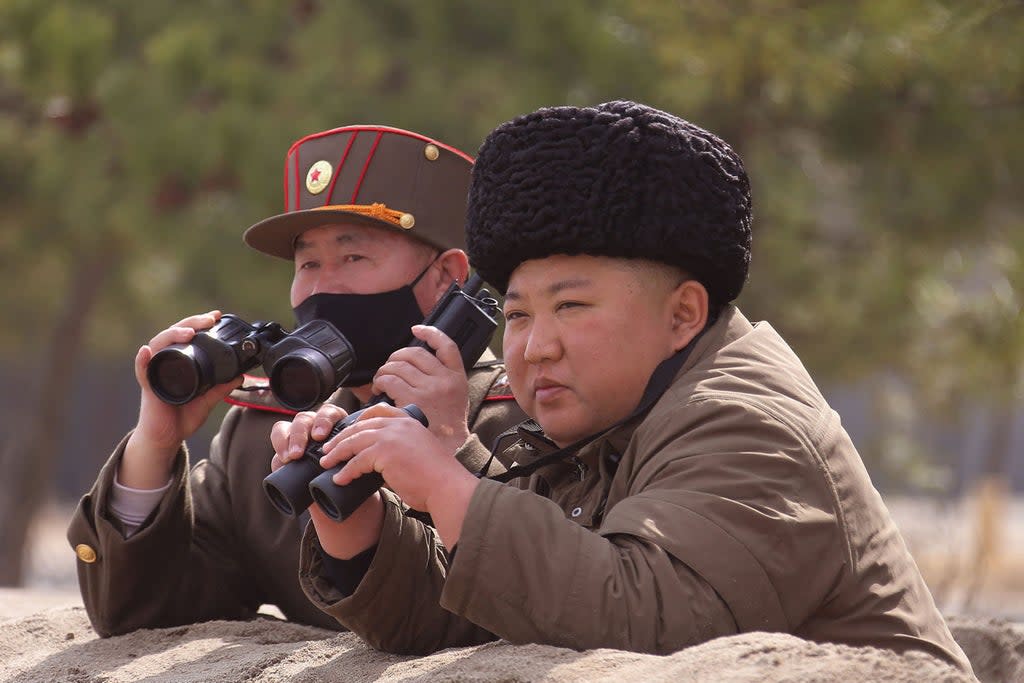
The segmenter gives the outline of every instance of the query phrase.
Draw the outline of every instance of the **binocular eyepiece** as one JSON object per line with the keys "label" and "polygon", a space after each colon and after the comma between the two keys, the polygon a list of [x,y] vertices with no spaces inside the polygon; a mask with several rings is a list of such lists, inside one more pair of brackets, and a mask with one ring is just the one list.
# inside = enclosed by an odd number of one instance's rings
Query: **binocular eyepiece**
{"label": "binocular eyepiece", "polygon": [[211,328],[197,333],[190,343],[171,345],[154,354],[147,369],[147,377],[154,392],[162,401],[174,405],[187,403],[216,385],[229,381],[261,364],[269,379],[271,390],[282,404],[295,411],[308,410],[325,401],[347,377],[355,361],[355,354],[348,340],[328,321],[319,319],[311,321],[289,334],[276,322],[259,322],[251,324],[232,314],[226,314]]}

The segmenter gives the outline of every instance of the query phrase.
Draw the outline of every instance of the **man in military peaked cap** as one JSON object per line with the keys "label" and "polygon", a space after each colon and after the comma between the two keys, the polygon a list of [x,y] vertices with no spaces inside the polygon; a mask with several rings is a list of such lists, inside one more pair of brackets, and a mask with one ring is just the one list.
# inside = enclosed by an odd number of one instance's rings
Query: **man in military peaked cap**
{"label": "man in military peaked cap", "polygon": [[[300,450],[310,436],[322,438],[333,421],[383,391],[401,405],[415,403],[424,410],[437,437],[460,457],[478,457],[498,434],[524,417],[507,390],[504,368],[488,351],[467,377],[455,343],[433,327],[416,327],[412,332],[437,352],[405,347],[411,332],[454,281],[464,285],[468,272],[463,229],[472,158],[449,145],[416,133],[382,126],[346,126],[299,139],[287,153],[284,172],[285,212],[249,227],[243,238],[252,248],[295,264],[290,300],[300,324],[317,317],[332,321],[354,347],[356,363],[343,387],[319,411],[295,415],[276,402],[263,380],[250,377],[219,386],[179,407],[160,402],[147,384],[146,368],[154,353],[173,343],[184,343],[219,319],[216,311],[185,318],[154,336],[136,355],[135,370],[142,392],[138,424],[115,449],[90,492],[82,500],[67,532],[77,556],[80,587],[91,622],[101,636],[205,620],[251,618],[263,604],[275,605],[288,619],[329,628],[341,626],[310,603],[297,583],[297,558],[301,526],[272,507],[262,487],[273,453],[269,434],[275,421],[293,417],[298,428],[292,445]],[[232,403],[212,446],[210,458],[190,466],[184,440],[199,428],[220,400]],[[476,472],[484,463],[483,457],[459,461]]]}
{"label": "man in military peaked cap", "polygon": [[[752,223],[750,183],[738,153],[711,132],[662,110],[622,100],[589,107],[545,107],[492,130],[479,151],[469,195],[467,242],[471,261],[485,279],[505,294],[504,352],[515,399],[532,419],[495,450],[517,465],[495,479],[477,478],[451,463],[451,449],[393,407],[377,407],[325,445],[324,466],[347,462],[334,481],[343,485],[369,471],[379,471],[392,490],[384,498],[384,521],[370,538],[314,520],[302,545],[301,584],[316,604],[376,647],[397,652],[425,652],[500,638],[580,649],[614,648],[664,654],[723,635],[749,631],[783,631],[813,640],[927,653],[969,673],[970,666],[945,624],[847,434],[792,350],[766,322],[751,324],[733,303],[747,281]],[[405,522],[397,497],[432,516],[437,531]],[[280,429],[275,429],[276,460],[289,460]],[[414,573],[387,571],[415,559],[425,570]],[[366,546],[372,554],[368,565],[345,559]]]}

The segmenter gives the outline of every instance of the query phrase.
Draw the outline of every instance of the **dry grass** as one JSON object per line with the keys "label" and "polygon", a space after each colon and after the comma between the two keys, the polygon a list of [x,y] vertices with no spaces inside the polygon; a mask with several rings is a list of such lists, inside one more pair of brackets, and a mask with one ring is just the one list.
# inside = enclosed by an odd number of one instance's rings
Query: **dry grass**
{"label": "dry grass", "polygon": [[888,499],[887,504],[940,608],[945,614],[964,614],[1005,617],[1017,621],[1024,621],[1024,499],[1000,498],[989,490],[957,501],[947,502],[902,498]]}

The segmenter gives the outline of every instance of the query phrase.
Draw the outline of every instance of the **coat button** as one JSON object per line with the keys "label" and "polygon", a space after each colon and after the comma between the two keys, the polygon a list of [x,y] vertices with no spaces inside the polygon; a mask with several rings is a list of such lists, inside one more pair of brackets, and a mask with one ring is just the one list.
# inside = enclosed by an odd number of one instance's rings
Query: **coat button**
{"label": "coat button", "polygon": [[424,157],[430,161],[436,161],[439,157],[439,150],[437,146],[432,144],[428,144],[424,149]]}
{"label": "coat button", "polygon": [[571,512],[571,516],[574,518],[579,517],[582,513],[582,508],[580,507],[575,507]]}
{"label": "coat button", "polygon": [[97,557],[96,553],[92,547],[86,544],[80,544],[75,547],[76,556],[83,562],[93,564],[96,561]]}

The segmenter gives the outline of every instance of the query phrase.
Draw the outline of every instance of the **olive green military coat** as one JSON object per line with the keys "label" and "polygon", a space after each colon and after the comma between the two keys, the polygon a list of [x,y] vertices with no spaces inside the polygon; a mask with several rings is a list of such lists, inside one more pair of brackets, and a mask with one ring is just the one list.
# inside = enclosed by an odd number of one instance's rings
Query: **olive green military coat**
{"label": "olive green military coat", "polygon": [[[369,568],[351,596],[342,594],[329,580],[311,525],[302,546],[301,582],[313,602],[378,649],[415,654],[502,638],[515,643],[543,643],[577,649],[612,648],[665,654],[722,635],[753,631],[787,632],[810,640],[925,652],[970,671],[852,442],[794,353],[767,323],[752,324],[733,306],[699,340],[667,389],[650,408],[599,437],[568,458],[507,485],[484,479],[473,494],[454,557],[448,556],[432,528],[404,515],[395,497],[389,496],[382,537]],[[557,448],[528,422],[506,454],[526,465]]]}
{"label": "olive green military coat", "polygon": [[[290,620],[339,630],[339,623],[310,603],[298,584],[297,571],[300,522],[277,511],[265,496],[262,481],[267,476],[273,451],[269,436],[274,422],[291,417],[279,410],[268,395],[243,399],[253,407],[231,407],[213,441],[210,457],[190,467],[184,443],[177,456],[171,487],[150,517],[136,533],[125,541],[120,521],[107,512],[107,503],[127,437],[122,441],[104,467],[91,491],[82,498],[68,529],[67,539],[76,551],[81,592],[92,626],[103,637],[146,627],[163,627],[206,620],[252,618],[263,604],[274,604]],[[492,441],[501,432],[526,418],[508,393],[503,366],[491,362],[470,372],[470,438],[460,453],[466,466],[478,470]],[[351,393],[344,390],[331,399],[350,412],[359,407]]]}

